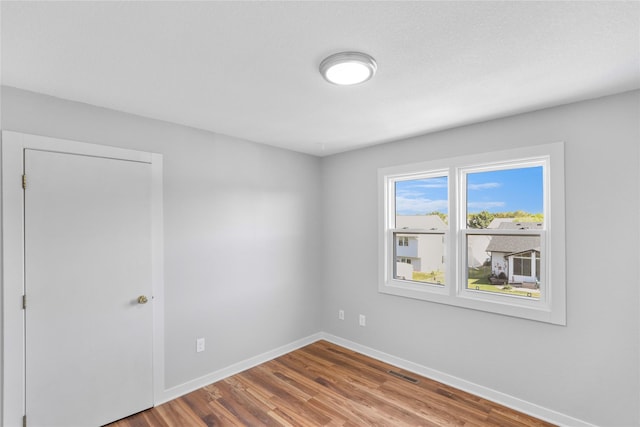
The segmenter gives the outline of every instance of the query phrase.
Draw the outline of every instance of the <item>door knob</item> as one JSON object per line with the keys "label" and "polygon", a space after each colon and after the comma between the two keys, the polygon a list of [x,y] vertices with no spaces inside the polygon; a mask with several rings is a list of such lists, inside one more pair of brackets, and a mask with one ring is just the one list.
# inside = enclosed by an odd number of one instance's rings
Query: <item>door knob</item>
{"label": "door knob", "polygon": [[137,300],[139,304],[146,304],[148,302],[148,298],[144,295],[140,295]]}

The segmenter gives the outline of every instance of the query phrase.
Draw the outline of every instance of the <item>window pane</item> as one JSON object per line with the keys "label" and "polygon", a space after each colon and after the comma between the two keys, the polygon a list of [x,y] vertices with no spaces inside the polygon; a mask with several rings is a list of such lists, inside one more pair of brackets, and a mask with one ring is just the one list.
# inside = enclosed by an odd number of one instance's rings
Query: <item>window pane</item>
{"label": "window pane", "polygon": [[541,253],[540,236],[534,235],[467,235],[467,289],[527,297],[539,299],[540,295],[540,259]]}
{"label": "window pane", "polygon": [[395,181],[395,228],[403,228],[433,230],[447,230],[448,216],[448,181],[447,176],[435,177],[418,179]]}
{"label": "window pane", "polygon": [[530,228],[541,228],[544,220],[543,215],[543,166],[536,166],[474,173],[466,173],[466,196],[467,228],[485,229],[498,228],[511,228],[515,229]]}
{"label": "window pane", "polygon": [[445,285],[445,267],[444,263],[445,243],[445,239],[444,234],[408,233],[394,233],[394,255],[395,259],[394,278],[404,280],[440,285]]}

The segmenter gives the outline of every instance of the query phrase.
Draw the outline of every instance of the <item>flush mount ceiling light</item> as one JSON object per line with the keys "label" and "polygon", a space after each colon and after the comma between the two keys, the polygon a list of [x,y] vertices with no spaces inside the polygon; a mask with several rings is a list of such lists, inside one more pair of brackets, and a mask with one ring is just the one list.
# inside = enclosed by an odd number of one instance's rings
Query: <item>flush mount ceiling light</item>
{"label": "flush mount ceiling light", "polygon": [[377,69],[377,65],[374,58],[366,54],[357,52],[340,52],[332,55],[324,59],[321,63],[319,69],[324,78],[331,83],[339,85],[355,85],[369,80],[375,73]]}

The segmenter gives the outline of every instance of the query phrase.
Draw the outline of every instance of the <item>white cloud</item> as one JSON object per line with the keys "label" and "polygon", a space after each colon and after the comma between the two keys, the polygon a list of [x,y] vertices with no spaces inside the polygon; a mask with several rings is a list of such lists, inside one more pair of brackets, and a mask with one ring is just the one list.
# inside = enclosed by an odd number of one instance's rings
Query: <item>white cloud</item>
{"label": "white cloud", "polygon": [[488,182],[490,183],[472,184],[468,184],[467,186],[468,190],[483,190],[497,188],[501,186],[501,184],[496,182]]}
{"label": "white cloud", "polygon": [[498,202],[487,201],[485,202],[468,202],[466,206],[470,209],[486,210],[487,209],[504,207],[506,204],[505,202],[497,201]]}
{"label": "white cloud", "polygon": [[434,211],[438,211],[446,213],[448,209],[448,204],[447,200],[416,199],[399,196],[396,199],[396,213],[403,215],[416,215],[429,213]]}
{"label": "white cloud", "polygon": [[413,188],[447,188],[448,185],[446,181],[443,181],[439,182],[435,182],[427,184],[417,184],[413,186],[410,187]]}
{"label": "white cloud", "polygon": [[396,197],[401,198],[417,198],[424,197],[424,192],[418,191],[413,191],[409,189],[403,189],[401,190],[397,190],[396,193]]}

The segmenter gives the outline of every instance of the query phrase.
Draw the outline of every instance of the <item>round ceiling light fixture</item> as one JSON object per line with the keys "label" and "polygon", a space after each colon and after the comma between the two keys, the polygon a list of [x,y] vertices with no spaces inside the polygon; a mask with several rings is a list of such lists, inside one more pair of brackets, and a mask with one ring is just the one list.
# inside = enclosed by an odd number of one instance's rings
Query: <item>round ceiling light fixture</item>
{"label": "round ceiling light fixture", "polygon": [[319,70],[323,77],[331,83],[338,85],[353,85],[365,82],[374,76],[377,69],[377,65],[374,59],[369,55],[357,52],[340,52],[332,55],[324,59],[320,64]]}

